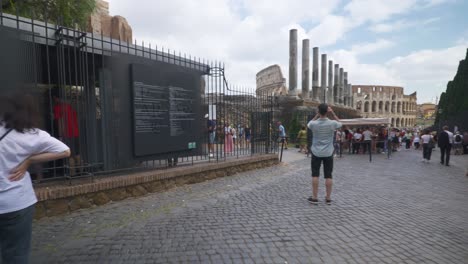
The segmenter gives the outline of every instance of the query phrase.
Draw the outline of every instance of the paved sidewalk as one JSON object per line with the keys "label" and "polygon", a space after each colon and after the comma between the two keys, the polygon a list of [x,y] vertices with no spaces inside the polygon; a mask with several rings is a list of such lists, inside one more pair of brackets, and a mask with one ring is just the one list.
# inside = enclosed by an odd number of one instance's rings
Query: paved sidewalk
{"label": "paved sidewalk", "polygon": [[[468,178],[465,174],[468,156],[452,156],[452,167],[439,165],[439,152],[435,150],[431,164],[420,163],[422,152],[413,150],[395,153],[392,160],[385,159],[385,155],[375,155],[372,163],[363,155],[346,155],[335,162],[333,205],[325,205],[322,198],[320,205],[311,205],[305,200],[310,194],[310,160],[293,148],[284,152],[285,164],[196,184],[179,187],[163,193],[158,193],[77,212],[70,215],[38,220],[34,225],[32,263],[468,263]],[[324,197],[322,180],[320,198]]]}

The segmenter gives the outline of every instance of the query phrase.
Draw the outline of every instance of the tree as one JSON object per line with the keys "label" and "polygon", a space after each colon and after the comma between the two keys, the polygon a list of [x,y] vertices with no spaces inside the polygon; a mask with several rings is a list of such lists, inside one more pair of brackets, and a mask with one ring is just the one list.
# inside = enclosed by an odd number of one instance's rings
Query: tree
{"label": "tree", "polygon": [[89,17],[97,7],[96,0],[2,0],[2,6],[3,12],[24,17],[32,18],[57,24],[73,28],[77,27],[80,29],[86,29]]}
{"label": "tree", "polygon": [[463,130],[468,130],[468,49],[465,59],[460,61],[457,72],[453,80],[448,82],[446,91],[441,94],[440,100],[438,106],[438,110],[435,123],[439,127],[446,124],[452,126],[456,125]]}

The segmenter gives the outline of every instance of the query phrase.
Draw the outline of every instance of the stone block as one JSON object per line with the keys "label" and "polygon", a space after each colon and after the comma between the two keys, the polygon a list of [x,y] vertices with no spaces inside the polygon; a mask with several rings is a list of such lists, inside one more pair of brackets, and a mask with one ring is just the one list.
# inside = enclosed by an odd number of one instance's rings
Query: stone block
{"label": "stone block", "polygon": [[93,205],[90,200],[90,199],[85,196],[76,196],[72,198],[69,204],[70,211],[74,211],[80,209],[92,207]]}
{"label": "stone block", "polygon": [[45,207],[47,216],[52,216],[61,215],[69,212],[69,200],[67,199],[58,199],[54,200],[51,200],[45,201]]}
{"label": "stone block", "polygon": [[111,201],[110,200],[108,196],[103,192],[97,192],[99,193],[95,193],[91,194],[88,196],[95,205],[102,205],[107,203]]}
{"label": "stone block", "polygon": [[127,187],[127,194],[128,192],[131,196],[136,197],[142,196],[148,193],[148,192],[143,186],[139,185],[133,185],[135,186],[131,186]]}
{"label": "stone block", "polygon": [[112,189],[105,192],[108,198],[113,201],[119,201],[129,197],[129,195],[126,190],[125,188],[115,188],[117,189]]}
{"label": "stone block", "polygon": [[37,202],[35,206],[35,212],[34,219],[38,219],[42,218],[46,216],[46,210],[44,204],[44,202]]}

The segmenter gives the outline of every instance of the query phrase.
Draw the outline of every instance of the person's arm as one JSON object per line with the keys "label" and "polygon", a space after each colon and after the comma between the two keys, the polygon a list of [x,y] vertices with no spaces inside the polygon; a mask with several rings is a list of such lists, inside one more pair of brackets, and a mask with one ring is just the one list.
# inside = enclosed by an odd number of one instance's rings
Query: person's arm
{"label": "person's arm", "polygon": [[9,180],[12,181],[17,181],[22,179],[30,165],[37,163],[39,163],[51,161],[64,158],[69,157],[71,153],[69,149],[67,150],[62,152],[56,153],[44,153],[33,155],[28,158],[21,163],[12,170],[10,171]]}
{"label": "person's arm", "polygon": [[317,113],[312,120],[313,121],[317,120],[320,116],[319,113]]}
{"label": "person's arm", "polygon": [[339,122],[340,120],[336,115],[331,107],[328,107],[328,112],[331,113],[332,118],[337,121]]}

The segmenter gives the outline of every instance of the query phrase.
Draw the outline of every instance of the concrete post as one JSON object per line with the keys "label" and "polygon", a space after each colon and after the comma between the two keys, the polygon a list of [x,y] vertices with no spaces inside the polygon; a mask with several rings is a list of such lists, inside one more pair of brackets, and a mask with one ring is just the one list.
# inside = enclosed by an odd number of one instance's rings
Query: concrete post
{"label": "concrete post", "polygon": [[341,68],[339,70],[339,104],[342,105],[343,105],[343,100],[344,84],[344,70],[345,69]]}
{"label": "concrete post", "polygon": [[309,94],[310,76],[310,44],[309,39],[304,39],[302,42],[302,98],[304,99],[309,98]]}
{"label": "concrete post", "polygon": [[348,80],[348,72],[344,72],[343,89],[344,89],[343,96],[343,102],[344,106],[349,106],[349,97]]}
{"label": "concrete post", "polygon": [[289,48],[289,92],[288,90],[289,95],[294,96],[296,95],[297,83],[297,68],[298,64],[297,57],[297,29],[291,29],[290,31]]}
{"label": "concrete post", "polygon": [[314,47],[313,50],[313,62],[312,81],[312,86],[313,96],[313,100],[317,101],[321,101],[319,99],[319,88],[320,90],[319,83],[319,68],[318,64],[319,54],[319,49],[318,47]]}
{"label": "concrete post", "polygon": [[318,99],[324,103],[326,103],[327,89],[326,90],[327,82],[327,54],[322,54],[321,57],[321,98]]}
{"label": "concrete post", "polygon": [[335,64],[334,67],[334,84],[333,89],[334,101],[333,99],[334,105],[339,105],[339,64]]}
{"label": "concrete post", "polygon": [[327,100],[327,104],[333,104],[334,102],[334,96],[333,76],[333,62],[331,59],[328,63],[328,89]]}

